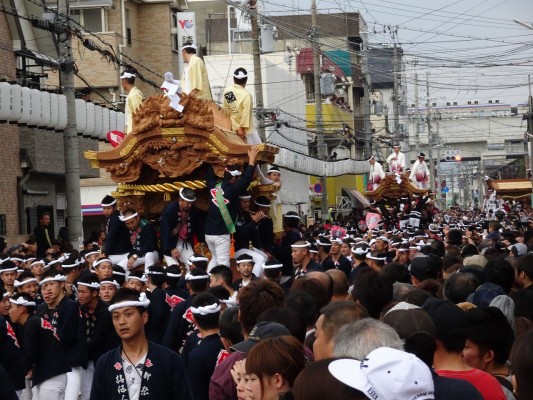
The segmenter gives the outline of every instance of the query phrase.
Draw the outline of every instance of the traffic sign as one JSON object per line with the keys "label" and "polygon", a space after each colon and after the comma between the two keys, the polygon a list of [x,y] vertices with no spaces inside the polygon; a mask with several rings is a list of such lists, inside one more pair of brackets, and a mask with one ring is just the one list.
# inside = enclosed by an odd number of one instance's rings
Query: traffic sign
{"label": "traffic sign", "polygon": [[449,192],[449,188],[446,186],[442,188],[441,191],[441,192],[446,193],[447,193]]}
{"label": "traffic sign", "polygon": [[315,183],[315,184],[313,188],[315,193],[322,193],[323,189],[322,185],[319,183]]}

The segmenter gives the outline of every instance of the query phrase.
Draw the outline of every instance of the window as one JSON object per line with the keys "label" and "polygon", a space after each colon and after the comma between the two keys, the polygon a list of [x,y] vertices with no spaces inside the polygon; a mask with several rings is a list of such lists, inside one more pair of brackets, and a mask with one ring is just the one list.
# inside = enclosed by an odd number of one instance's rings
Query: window
{"label": "window", "polygon": [[7,234],[6,221],[6,214],[0,214],[0,235],[4,236],[5,235]]}
{"label": "window", "polygon": [[130,46],[131,46],[132,40],[132,33],[130,23],[130,13],[129,9],[126,9],[125,12],[125,17],[126,31],[126,35],[127,45]]}
{"label": "window", "polygon": [[107,31],[106,17],[105,8],[92,8],[88,9],[71,9],[71,18],[73,19],[81,25],[88,31],[96,33],[97,32],[103,32]]}

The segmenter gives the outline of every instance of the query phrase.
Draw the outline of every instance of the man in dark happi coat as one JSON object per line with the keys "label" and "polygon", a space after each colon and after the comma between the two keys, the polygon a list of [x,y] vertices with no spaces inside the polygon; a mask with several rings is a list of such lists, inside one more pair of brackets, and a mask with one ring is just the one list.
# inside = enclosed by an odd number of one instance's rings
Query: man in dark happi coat
{"label": "man in dark happi coat", "polygon": [[134,290],[122,288],[114,297],[114,303],[109,307],[112,317],[114,327],[122,342],[120,346],[100,357],[96,365],[90,400],[171,399],[189,400],[193,398],[183,362],[176,353],[162,346],[147,340],[144,329],[149,317],[147,309],[150,303],[145,293],[139,293]]}

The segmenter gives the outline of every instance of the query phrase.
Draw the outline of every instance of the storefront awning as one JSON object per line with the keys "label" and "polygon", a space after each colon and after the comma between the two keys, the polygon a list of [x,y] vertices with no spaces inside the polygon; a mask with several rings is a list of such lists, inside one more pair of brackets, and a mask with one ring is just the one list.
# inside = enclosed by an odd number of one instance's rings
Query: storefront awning
{"label": "storefront awning", "polygon": [[344,188],[342,188],[342,193],[350,199],[354,205],[355,208],[364,208],[369,207],[370,203],[369,202],[363,194],[358,191],[354,189]]}

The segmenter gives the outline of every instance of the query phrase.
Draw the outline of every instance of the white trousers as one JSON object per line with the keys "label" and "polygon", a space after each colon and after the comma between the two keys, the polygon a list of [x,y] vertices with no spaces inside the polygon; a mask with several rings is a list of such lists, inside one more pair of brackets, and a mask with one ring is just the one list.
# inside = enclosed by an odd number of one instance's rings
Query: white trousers
{"label": "white trousers", "polygon": [[[137,258],[133,265],[131,269],[132,269],[140,265],[144,264],[146,270],[147,269],[152,266],[159,261],[159,256],[157,250],[152,252],[148,252],[142,257]],[[126,271],[128,270],[128,259],[127,255],[117,264],[120,266]]]}
{"label": "white trousers", "polygon": [[65,391],[65,400],[78,400],[80,391],[81,383],[82,367],[71,367],[72,371],[66,374],[67,378],[67,383]]}
{"label": "white trousers", "polygon": [[112,262],[113,265],[117,265],[125,258],[127,258],[128,254],[129,253],[124,253],[126,254],[109,255],[108,257]]}
{"label": "white trousers", "polygon": [[17,397],[18,395],[19,400],[32,400],[32,395],[31,378],[27,377],[25,377],[25,383],[26,387],[24,389],[18,390],[16,391]]}
{"label": "white trousers", "polygon": [[[180,261],[187,266],[188,260],[194,253],[193,243],[181,240],[183,239],[178,239],[176,248],[180,253],[179,257],[179,261]],[[167,266],[171,265],[178,264],[178,260],[177,260],[170,256],[165,255],[164,258]]]}
{"label": "white trousers", "polygon": [[65,400],[65,391],[67,384],[67,374],[62,374],[51,378],[37,385],[32,388],[32,400]]}
{"label": "white trousers", "polygon": [[89,361],[87,369],[81,369],[81,378],[80,393],[81,393],[80,400],[89,400],[90,398],[91,389],[94,372],[94,365],[93,361]]}
{"label": "white trousers", "polygon": [[230,234],[226,234],[224,235],[205,235],[205,239],[209,249],[212,255],[212,257],[208,265],[208,272],[214,267],[218,265],[224,265],[230,268]]}

